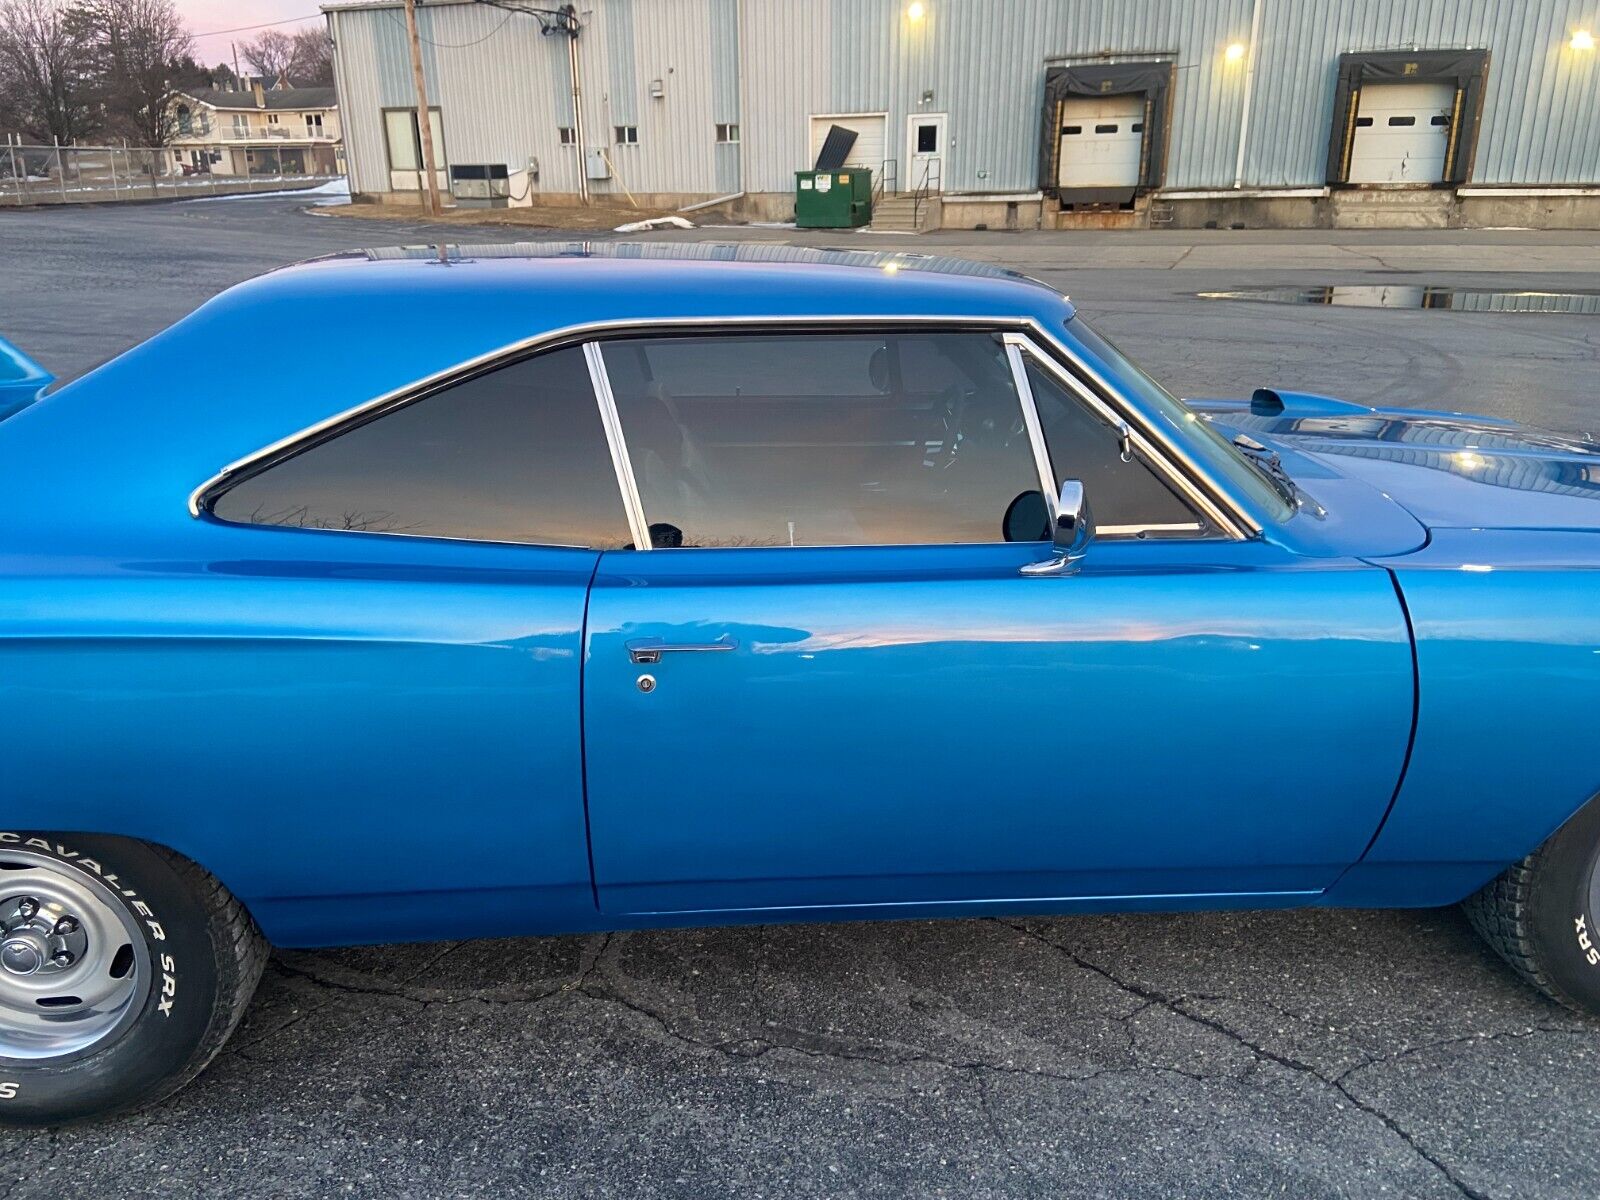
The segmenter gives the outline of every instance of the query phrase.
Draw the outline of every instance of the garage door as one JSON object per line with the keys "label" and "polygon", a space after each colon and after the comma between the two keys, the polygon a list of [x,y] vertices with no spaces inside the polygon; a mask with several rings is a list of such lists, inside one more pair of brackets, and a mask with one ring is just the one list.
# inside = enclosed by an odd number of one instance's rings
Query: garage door
{"label": "garage door", "polygon": [[1456,95],[1456,88],[1450,83],[1372,84],[1361,88],[1348,175],[1349,183],[1430,184],[1442,181],[1450,134],[1450,122]]}
{"label": "garage door", "polygon": [[1058,185],[1063,188],[1109,187],[1134,188],[1139,184],[1146,97],[1141,93],[1101,97],[1069,98],[1063,102],[1058,163]]}
{"label": "garage door", "polygon": [[830,127],[838,125],[856,132],[856,141],[846,161],[845,166],[867,168],[879,172],[885,159],[885,134],[886,118],[882,113],[838,116],[813,116],[811,120],[810,155],[807,166],[815,162]]}

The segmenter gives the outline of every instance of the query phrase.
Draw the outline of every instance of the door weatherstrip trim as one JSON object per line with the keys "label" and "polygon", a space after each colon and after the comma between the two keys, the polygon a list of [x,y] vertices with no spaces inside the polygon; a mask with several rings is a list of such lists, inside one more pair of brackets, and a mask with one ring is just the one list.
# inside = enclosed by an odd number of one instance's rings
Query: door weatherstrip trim
{"label": "door weatherstrip trim", "polygon": [[[1101,408],[1130,421],[1152,458],[1183,482],[1185,493],[1201,497],[1208,513],[1216,513],[1219,526],[1226,535],[1243,540],[1260,532],[1261,526],[1192,458],[1155,428],[1109,382],[1036,318],[1024,316],[956,315],[791,314],[755,317],[629,318],[580,323],[551,330],[505,345],[411,382],[303,428],[230,463],[197,486],[187,499],[190,516],[202,518],[214,493],[266,463],[286,456],[345,424],[421,399],[443,386],[529,354],[602,337],[639,333],[649,335],[672,331],[753,330],[775,327],[797,330],[845,326],[974,328],[1031,335],[1026,341],[1038,363],[1081,395],[1086,394]],[[1053,356],[1061,355],[1111,399],[1101,399]],[[386,537],[415,536],[377,531],[325,531]]]}
{"label": "door weatherstrip trim", "polygon": [[654,548],[622,428],[600,343],[590,341],[583,344],[583,349],[635,549],[646,552]]}

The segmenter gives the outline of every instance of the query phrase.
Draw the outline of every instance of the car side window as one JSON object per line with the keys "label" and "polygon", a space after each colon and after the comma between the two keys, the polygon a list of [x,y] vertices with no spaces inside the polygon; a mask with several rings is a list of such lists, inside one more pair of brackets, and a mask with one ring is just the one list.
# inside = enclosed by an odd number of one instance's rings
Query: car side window
{"label": "car side window", "polygon": [[987,543],[1005,542],[1008,511],[1025,495],[1038,504],[1041,481],[1003,344],[992,333],[917,333],[697,336],[627,339],[605,343],[603,356],[654,546],[775,547]]}
{"label": "car side window", "polygon": [[568,348],[501,366],[339,431],[237,482],[207,505],[216,518],[237,523],[376,532],[486,541],[614,548],[631,543],[617,479],[582,349]]}
{"label": "car side window", "polygon": [[1082,481],[1094,518],[1097,536],[1192,537],[1211,535],[1212,527],[1135,451],[1124,461],[1121,433],[1029,358],[1026,372],[1059,489],[1062,480]]}

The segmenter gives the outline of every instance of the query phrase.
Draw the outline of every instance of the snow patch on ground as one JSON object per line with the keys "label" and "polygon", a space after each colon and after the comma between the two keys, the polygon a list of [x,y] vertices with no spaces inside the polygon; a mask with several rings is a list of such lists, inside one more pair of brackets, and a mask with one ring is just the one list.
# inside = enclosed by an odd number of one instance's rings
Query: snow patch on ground
{"label": "snow patch on ground", "polygon": [[201,203],[288,198],[310,198],[315,206],[347,205],[350,201],[349,179],[341,178],[313,187],[287,190],[241,193],[236,194],[198,197],[185,202],[190,203]]}
{"label": "snow patch on ground", "polygon": [[614,232],[625,233],[633,233],[665,228],[694,229],[696,225],[684,218],[670,215],[656,218],[627,223],[614,227]]}

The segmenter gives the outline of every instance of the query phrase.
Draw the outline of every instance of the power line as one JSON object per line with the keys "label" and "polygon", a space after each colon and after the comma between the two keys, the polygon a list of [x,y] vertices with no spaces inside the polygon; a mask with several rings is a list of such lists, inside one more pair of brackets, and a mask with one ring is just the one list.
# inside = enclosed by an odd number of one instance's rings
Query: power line
{"label": "power line", "polygon": [[192,36],[197,39],[267,28],[279,25],[297,23],[318,18],[323,14],[318,13],[294,18],[288,18],[259,24],[194,34]]}
{"label": "power line", "polygon": [[[448,49],[454,49],[465,48],[480,44],[496,34],[508,23],[512,16],[517,14],[513,11],[508,11],[499,24],[482,36],[467,42],[459,43],[443,43],[434,41],[419,34],[418,40],[435,48]],[[401,27],[405,27],[402,19],[396,16],[392,9],[380,9]]]}

